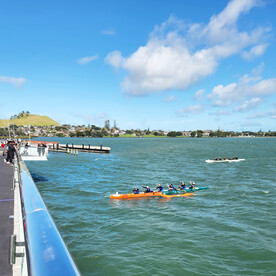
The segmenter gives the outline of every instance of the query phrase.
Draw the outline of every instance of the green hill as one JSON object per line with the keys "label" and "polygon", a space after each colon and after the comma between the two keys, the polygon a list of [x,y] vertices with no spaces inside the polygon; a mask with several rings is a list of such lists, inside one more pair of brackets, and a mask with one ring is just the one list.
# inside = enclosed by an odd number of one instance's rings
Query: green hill
{"label": "green hill", "polygon": [[28,114],[24,114],[23,117],[19,118],[12,119],[8,120],[0,120],[0,127],[7,127],[8,125],[27,126],[28,126],[29,123],[32,126],[46,126],[57,125],[55,126],[61,125],[55,121],[47,116],[43,116],[31,114],[27,115]]}

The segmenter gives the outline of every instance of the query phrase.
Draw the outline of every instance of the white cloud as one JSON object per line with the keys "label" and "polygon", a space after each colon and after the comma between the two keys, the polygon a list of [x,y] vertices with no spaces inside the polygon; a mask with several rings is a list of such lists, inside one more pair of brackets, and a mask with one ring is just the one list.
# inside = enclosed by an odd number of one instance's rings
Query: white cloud
{"label": "white cloud", "polygon": [[98,59],[98,55],[93,55],[95,56],[85,57],[84,57],[76,61],[80,64],[86,64],[97,59]]}
{"label": "white cloud", "polygon": [[105,62],[110,64],[111,65],[116,68],[118,68],[122,66],[124,62],[124,59],[119,51],[112,51],[114,52],[110,52],[105,59]]}
{"label": "white cloud", "polygon": [[150,36],[149,40],[145,46],[141,46],[127,58],[123,58],[121,53],[117,51],[109,53],[105,60],[111,65],[116,68],[120,67],[126,70],[128,74],[122,83],[122,88],[125,93],[133,95],[138,95],[174,89],[184,90],[215,72],[219,63],[220,59],[229,57],[234,54],[240,54],[247,48],[251,47],[250,58],[264,53],[266,46],[259,41],[265,41],[265,35],[271,29],[260,27],[249,32],[239,31],[237,27],[237,21],[240,16],[259,4],[258,0],[232,0],[220,14],[212,16],[208,24],[198,24],[186,25],[181,20],[171,17],[160,26],[156,26]]}
{"label": "white cloud", "polygon": [[129,76],[124,81],[122,85],[124,92],[135,95],[144,94],[151,92],[174,89],[185,89],[191,85],[196,83],[201,79],[214,72],[214,70],[216,63],[212,56],[208,55],[207,51],[203,50],[196,52],[193,56],[189,53],[188,49],[180,45],[178,46],[169,46],[159,45],[155,42],[152,42],[145,47],[141,47],[129,58],[123,64],[124,68],[128,70]]}
{"label": "white cloud", "polygon": [[26,79],[24,78],[6,77],[8,76],[0,76],[0,82],[9,83],[13,85],[17,88],[21,88],[21,87],[26,81]]}
{"label": "white cloud", "polygon": [[192,105],[194,106],[190,106],[182,109],[177,112],[178,115],[191,114],[198,114],[202,112],[204,108],[203,107],[202,105]]}
{"label": "white cloud", "polygon": [[205,91],[204,89],[201,89],[197,91],[194,96],[194,99],[198,101],[201,101],[203,97],[203,95]]}
{"label": "white cloud", "polygon": [[276,109],[273,109],[267,112],[257,112],[252,114],[247,117],[247,119],[256,119],[265,118],[276,119]]}
{"label": "white cloud", "polygon": [[203,28],[203,32],[199,35],[205,36],[209,43],[214,44],[220,44],[225,45],[225,43],[235,44],[233,42],[237,43],[239,39],[240,41],[237,46],[240,45],[242,46],[243,43],[248,43],[250,39],[254,38],[254,35],[243,32],[238,32],[236,27],[236,23],[238,19],[241,15],[250,11],[254,7],[258,5],[261,2],[257,0],[234,0],[230,1],[226,7],[220,14],[212,16],[208,25]]}
{"label": "white cloud", "polygon": [[276,109],[271,110],[269,111],[269,115],[271,119],[276,119]]}
{"label": "white cloud", "polygon": [[236,93],[234,93],[237,88],[237,83],[232,83],[226,86],[220,85],[219,85],[215,87],[210,95],[208,95],[208,99],[212,100],[215,99],[215,103],[213,103],[217,106],[229,106],[233,101],[233,100],[237,98]]}
{"label": "white cloud", "polygon": [[245,101],[242,105],[235,108],[234,110],[237,111],[241,111],[239,112],[245,111],[249,109],[252,109],[253,108],[259,104],[260,104],[262,100],[259,98],[252,98],[252,99]]}
{"label": "white cloud", "polygon": [[241,124],[242,127],[258,127],[263,125],[259,122],[253,121],[248,121]]}
{"label": "white cloud", "polygon": [[268,115],[268,112],[258,112],[254,113],[248,116],[247,119],[251,119],[262,118],[268,117],[269,113]]}
{"label": "white cloud", "polygon": [[250,49],[249,51],[245,51],[242,53],[242,57],[245,59],[250,60],[254,59],[256,57],[263,55],[268,45],[269,44],[262,44],[255,46]]}
{"label": "white cloud", "polygon": [[219,110],[215,112],[210,113],[210,115],[220,116],[227,115],[231,115],[231,114],[228,110],[222,109],[220,110]]}
{"label": "white cloud", "polygon": [[172,102],[176,100],[176,97],[172,95],[168,97],[163,100],[165,102]]}
{"label": "white cloud", "polygon": [[252,71],[252,75],[247,74],[241,77],[237,83],[235,82],[229,84],[225,86],[221,85],[214,87],[211,94],[209,94],[207,98],[212,101],[213,101],[214,105],[219,106],[228,106],[236,102],[240,102],[248,98],[252,100],[253,97],[264,97],[276,93],[276,78],[264,79],[263,81],[258,74],[261,70],[259,65],[259,69],[255,69]]}

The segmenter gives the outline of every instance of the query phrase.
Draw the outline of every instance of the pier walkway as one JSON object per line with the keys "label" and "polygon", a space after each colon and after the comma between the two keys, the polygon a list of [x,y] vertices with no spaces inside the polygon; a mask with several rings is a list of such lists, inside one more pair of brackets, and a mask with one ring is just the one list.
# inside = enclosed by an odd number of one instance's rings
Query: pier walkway
{"label": "pier walkway", "polygon": [[14,214],[14,192],[12,189],[13,183],[14,167],[8,164],[4,163],[4,158],[0,150],[1,155],[0,156],[0,275],[11,276],[12,274],[12,266],[9,262],[9,236],[13,234],[14,222],[13,218]]}

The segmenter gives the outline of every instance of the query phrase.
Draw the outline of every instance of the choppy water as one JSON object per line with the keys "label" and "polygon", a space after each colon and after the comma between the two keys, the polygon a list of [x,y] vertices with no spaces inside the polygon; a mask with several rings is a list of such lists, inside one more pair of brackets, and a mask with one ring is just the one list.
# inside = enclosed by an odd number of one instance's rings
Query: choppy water
{"label": "choppy water", "polygon": [[[83,275],[264,275],[275,275],[276,271],[276,210],[275,206],[276,192],[276,138],[216,138],[212,139],[172,138],[112,138],[96,139],[52,138],[47,140],[83,144],[110,146],[112,150],[111,154],[79,153],[79,157],[60,153],[50,153],[48,162],[26,162],[29,169],[35,176],[37,186],[76,262]],[[195,196],[188,198],[172,198],[168,200],[157,198],[118,201],[109,199],[109,195],[117,191],[122,193],[131,191],[134,186],[147,185],[153,188],[158,183],[170,183],[179,184],[183,181],[195,181],[198,186],[209,186],[209,190],[199,191]],[[236,156],[247,159],[243,162],[233,163],[207,164],[205,159],[220,157]]]}

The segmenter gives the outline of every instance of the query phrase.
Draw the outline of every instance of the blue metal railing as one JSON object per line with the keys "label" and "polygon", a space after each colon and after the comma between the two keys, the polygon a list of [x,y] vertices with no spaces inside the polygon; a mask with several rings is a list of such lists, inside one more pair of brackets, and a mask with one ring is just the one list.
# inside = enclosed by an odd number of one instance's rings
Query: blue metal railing
{"label": "blue metal railing", "polygon": [[45,204],[42,199],[40,194],[25,164],[21,160],[20,165],[21,172],[20,174],[21,178],[20,182],[23,212],[24,225],[29,274],[42,276],[47,275],[55,276],[56,275],[80,275],[80,273],[70,254],[68,249],[65,244],[50,215]]}

